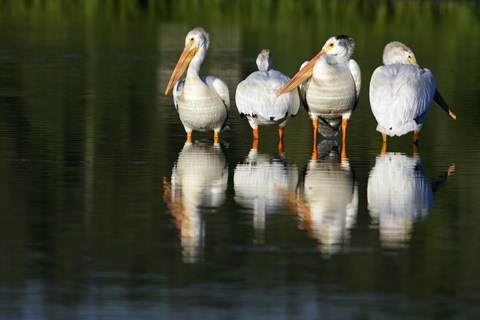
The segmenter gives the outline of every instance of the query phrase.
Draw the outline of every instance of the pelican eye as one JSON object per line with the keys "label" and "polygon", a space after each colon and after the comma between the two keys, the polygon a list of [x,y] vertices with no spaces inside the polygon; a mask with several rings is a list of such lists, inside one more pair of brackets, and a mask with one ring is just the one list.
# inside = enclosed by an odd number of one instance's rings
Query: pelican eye
{"label": "pelican eye", "polygon": [[331,42],[329,45],[330,48],[333,48],[334,46],[333,42],[332,44]]}

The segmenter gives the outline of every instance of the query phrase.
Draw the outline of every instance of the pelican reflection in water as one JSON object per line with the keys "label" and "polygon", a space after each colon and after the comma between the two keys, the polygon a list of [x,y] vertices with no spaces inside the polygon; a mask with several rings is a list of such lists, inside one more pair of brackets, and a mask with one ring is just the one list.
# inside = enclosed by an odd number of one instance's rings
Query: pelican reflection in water
{"label": "pelican reflection in water", "polygon": [[418,145],[419,133],[426,119],[428,109],[434,99],[452,118],[456,120],[456,116],[451,110],[437,89],[434,76],[430,70],[419,66],[412,50],[402,43],[395,41],[386,45],[383,54],[383,66],[378,67],[371,76],[369,97],[372,111],[378,123],[377,131],[381,132],[384,145],[382,149],[386,150],[387,136],[401,136],[412,131],[414,143]]}
{"label": "pelican reflection in water", "polygon": [[318,54],[309,61],[305,62],[287,85],[282,90],[279,95],[283,94],[300,86],[300,93],[302,101],[312,120],[314,132],[314,152],[316,152],[317,142],[317,130],[325,137],[332,139],[338,132],[340,124],[342,128],[342,150],[344,149],[346,138],[346,133],[348,121],[357,104],[361,87],[361,75],[360,68],[356,61],[351,58],[355,49],[355,42],[352,37],[345,35],[338,35],[328,39]]}
{"label": "pelican reflection in water", "polygon": [[[230,104],[229,91],[225,82],[218,78],[212,76],[200,77],[199,75],[200,67],[206,55],[210,42],[210,38],[209,33],[204,29],[199,27],[189,31],[185,39],[185,47],[172,74],[165,92],[165,96],[173,89],[173,93],[174,103],[182,123],[187,134],[187,141],[191,141],[192,130],[203,131],[214,130],[214,142],[217,143],[219,138],[219,132],[226,127],[226,123],[228,116],[228,111]],[[180,80],[185,70],[187,70],[186,79]]]}
{"label": "pelican reflection in water", "polygon": [[454,165],[450,166],[446,172],[441,175],[431,184],[424,171],[420,155],[407,156],[406,154],[388,152],[377,156],[375,165],[369,175],[367,190],[368,208],[375,224],[379,225],[380,238],[382,245],[387,248],[401,248],[406,245],[410,237],[414,223],[426,217],[432,205],[433,195],[454,171]]}
{"label": "pelican reflection in water", "polygon": [[298,171],[296,165],[287,161],[282,153],[277,156],[261,154],[254,147],[250,151],[244,162],[237,164],[234,173],[234,182],[235,200],[239,205],[253,210],[254,226],[257,242],[263,242],[266,225],[267,215],[273,212],[284,205],[282,195],[277,191],[280,189],[286,192],[294,192],[298,181]]}
{"label": "pelican reflection in water", "polygon": [[179,229],[184,261],[193,263],[201,260],[203,253],[205,229],[201,211],[203,206],[218,207],[225,201],[228,178],[228,165],[221,144],[217,143],[213,145],[208,143],[200,142],[191,143],[187,141],[179,155],[172,171],[171,184],[164,177],[164,199]]}
{"label": "pelican reflection in water", "polygon": [[236,91],[236,106],[241,116],[245,116],[253,130],[254,148],[258,142],[258,126],[278,124],[279,144],[278,148],[279,152],[283,152],[283,141],[284,129],[289,118],[297,114],[300,104],[300,98],[297,91],[293,91],[278,97],[277,94],[291,79],[277,70],[272,69],[272,60],[269,49],[263,49],[258,56],[256,61],[258,70],[252,73],[244,80],[238,84]]}
{"label": "pelican reflection in water", "polygon": [[306,230],[311,237],[317,240],[320,250],[327,255],[342,251],[349,243],[351,229],[355,223],[358,210],[358,187],[348,159],[342,158],[339,152],[337,143],[333,140],[323,140],[318,147],[318,159],[314,158],[309,161],[303,175],[300,179],[297,195],[287,197],[293,208],[298,213],[302,229]]}

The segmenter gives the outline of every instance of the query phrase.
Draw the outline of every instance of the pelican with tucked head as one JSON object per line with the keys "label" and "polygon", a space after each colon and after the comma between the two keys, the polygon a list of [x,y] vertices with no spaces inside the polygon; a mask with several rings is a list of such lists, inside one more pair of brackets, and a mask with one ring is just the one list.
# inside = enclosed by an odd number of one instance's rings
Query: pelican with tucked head
{"label": "pelican with tucked head", "polygon": [[277,92],[290,81],[290,78],[276,70],[272,69],[272,60],[269,49],[263,49],[258,56],[256,61],[258,70],[250,74],[246,79],[239,83],[236,90],[236,102],[237,108],[241,116],[246,116],[250,125],[253,130],[254,146],[258,140],[258,125],[264,125],[279,124],[279,149],[282,150],[282,142],[284,133],[284,129],[290,116],[296,115],[300,105],[300,98],[297,92],[293,92],[277,97]]}
{"label": "pelican with tucked head", "polygon": [[419,133],[426,119],[428,109],[434,99],[454,120],[457,116],[452,112],[445,101],[436,88],[435,78],[430,70],[419,66],[412,50],[402,43],[395,41],[386,45],[383,52],[383,66],[378,67],[372,75],[369,92],[371,108],[378,123],[376,130],[381,132],[384,145],[386,144],[387,136],[401,136],[412,131],[414,143],[418,145]]}
{"label": "pelican with tucked head", "polygon": [[[200,67],[206,55],[210,42],[210,38],[209,34],[205,29],[198,27],[188,32],[185,41],[185,47],[173,72],[165,92],[167,96],[173,87],[173,93],[174,103],[186,132],[187,132],[187,141],[191,141],[192,131],[214,131],[214,142],[218,143],[219,132],[225,127],[228,116],[228,109],[230,104],[229,91],[225,82],[218,78],[211,76],[200,77],[199,74]],[[187,73],[185,79],[180,80],[186,69]]]}
{"label": "pelican with tucked head", "polygon": [[355,48],[355,43],[352,37],[345,35],[340,35],[329,38],[321,50],[312,60],[305,62],[297,73],[285,87],[277,95],[283,94],[300,86],[302,101],[312,120],[314,131],[314,150],[316,150],[316,137],[317,131],[327,137],[334,137],[338,132],[340,124],[342,128],[342,157],[347,156],[344,152],[345,147],[347,123],[357,104],[361,87],[361,74],[359,65],[351,58]]}

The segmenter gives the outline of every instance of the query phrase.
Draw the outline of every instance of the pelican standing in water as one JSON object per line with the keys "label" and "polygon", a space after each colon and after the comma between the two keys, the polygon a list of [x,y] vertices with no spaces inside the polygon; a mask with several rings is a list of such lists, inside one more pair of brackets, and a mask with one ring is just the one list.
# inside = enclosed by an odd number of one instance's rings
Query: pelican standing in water
{"label": "pelican standing in water", "polygon": [[[187,132],[187,141],[191,141],[192,131],[214,131],[214,142],[218,143],[219,132],[225,127],[228,116],[228,109],[230,105],[229,91],[225,82],[218,78],[212,76],[200,77],[199,74],[200,67],[206,55],[210,42],[209,33],[204,29],[199,27],[189,31],[185,39],[185,47],[173,72],[165,92],[167,96],[173,86],[173,93],[174,103],[186,132]],[[178,81],[182,76],[187,68],[187,74],[185,79]]]}
{"label": "pelican standing in water", "polygon": [[279,152],[282,152],[283,147],[282,140],[283,142],[284,129],[290,116],[296,115],[300,105],[300,98],[297,92],[291,92],[277,98],[277,94],[291,79],[277,70],[272,69],[272,60],[269,49],[263,49],[257,57],[256,62],[259,71],[252,72],[246,79],[239,83],[236,90],[236,102],[237,108],[241,116],[246,116],[250,125],[253,129],[254,149],[256,149],[258,138],[258,125],[265,125],[278,124],[279,144]]}
{"label": "pelican standing in water", "polygon": [[[346,133],[348,121],[357,104],[361,86],[361,75],[360,68],[356,61],[351,58],[355,48],[355,41],[348,35],[338,35],[329,38],[321,50],[312,60],[305,62],[288,84],[277,94],[280,95],[292,90],[299,86],[302,100],[312,120],[314,132],[314,154],[316,150],[316,142],[317,130],[326,137],[334,137],[337,133],[341,122],[342,132],[342,157],[346,157],[345,149]],[[319,128],[319,119],[321,123]]]}
{"label": "pelican standing in water", "polygon": [[429,70],[419,66],[412,50],[402,43],[395,41],[386,45],[383,52],[383,66],[378,67],[372,74],[369,93],[372,111],[378,123],[376,130],[381,132],[384,145],[382,149],[385,153],[387,136],[400,136],[412,131],[414,143],[418,145],[419,133],[425,121],[430,104],[434,99],[454,120],[457,116],[452,112],[445,101],[436,88],[434,74]]}

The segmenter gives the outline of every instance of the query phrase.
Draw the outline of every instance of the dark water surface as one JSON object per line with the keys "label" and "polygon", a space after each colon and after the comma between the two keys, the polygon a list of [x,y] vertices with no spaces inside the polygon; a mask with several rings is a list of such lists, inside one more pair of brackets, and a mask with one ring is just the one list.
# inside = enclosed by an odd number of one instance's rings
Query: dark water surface
{"label": "dark water surface", "polygon": [[[210,5],[194,1],[164,2],[146,1],[97,4],[93,1],[57,5],[52,1],[18,3],[0,2],[0,217],[0,319],[153,319],[479,319],[480,311],[480,194],[476,186],[480,180],[480,88],[480,18],[478,5],[467,3],[370,2],[218,1]],[[276,127],[260,127],[259,150],[252,150],[251,130],[246,120],[237,115],[234,98],[235,86],[256,68],[254,60],[261,48],[270,47],[275,68],[292,77],[302,62],[314,56],[329,36],[341,33],[351,34],[358,43],[354,57],[362,69],[362,89],[360,102],[350,121],[347,142],[347,159],[341,161],[339,144],[328,140],[318,144],[319,160],[312,160],[311,122],[303,109],[286,126],[284,153],[278,154]],[[367,99],[370,74],[380,64],[383,47],[390,40],[400,40],[412,47],[420,64],[436,73],[438,87],[459,118],[456,122],[433,104],[422,133],[419,153],[414,152],[410,135],[390,140],[387,155],[380,157],[381,139]],[[201,72],[223,78],[231,89],[230,130],[222,134],[219,146],[212,143],[212,134],[193,132],[193,144],[185,143],[185,134],[170,97],[163,94],[188,30],[200,25],[209,29],[212,42]]]}

